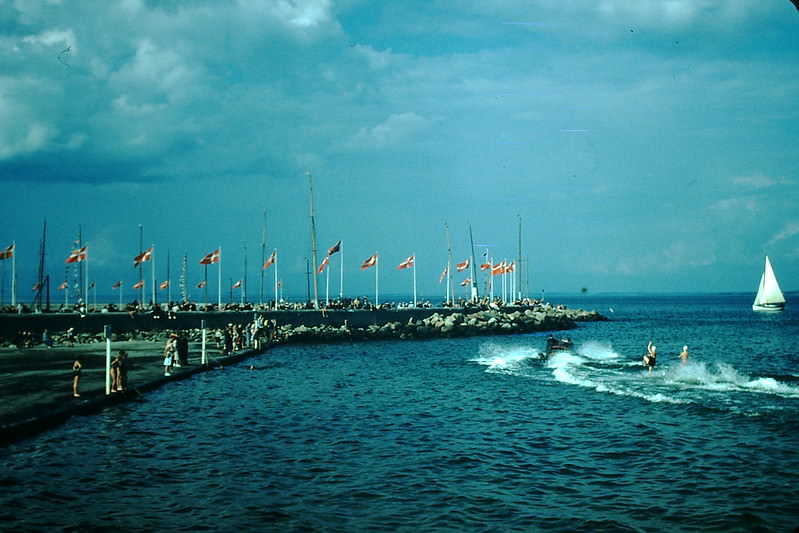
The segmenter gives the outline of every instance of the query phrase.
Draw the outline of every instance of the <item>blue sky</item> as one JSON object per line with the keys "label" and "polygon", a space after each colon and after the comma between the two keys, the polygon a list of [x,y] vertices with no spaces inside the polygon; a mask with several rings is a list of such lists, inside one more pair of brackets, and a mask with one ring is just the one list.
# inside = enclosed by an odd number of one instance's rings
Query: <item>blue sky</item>
{"label": "blue sky", "polygon": [[[268,250],[277,249],[285,296],[302,299],[306,293],[305,258],[310,255],[307,170],[313,173],[319,250],[343,239],[346,294],[373,294],[374,274],[358,270],[363,259],[380,252],[380,293],[410,292],[412,274],[395,266],[415,252],[419,295],[440,300],[445,290],[437,281],[447,259],[445,223],[450,229],[454,262],[469,257],[469,223],[475,240],[497,260],[516,258],[521,220],[524,280],[531,294],[580,291],[755,291],[766,250],[785,290],[799,289],[799,11],[787,0],[707,1],[703,0],[482,2],[463,0],[372,2],[358,0],[116,1],[0,0],[0,181],[6,202],[0,220],[1,246],[16,242],[20,300],[25,301],[35,280],[43,221],[48,227],[46,264],[55,288],[65,276],[64,261],[80,228],[90,251],[90,277],[106,294],[117,279],[128,287],[139,279],[131,261],[138,252],[140,224],[146,247],[154,244],[158,279],[165,279],[167,250],[174,284],[183,254],[188,257],[190,287],[202,279],[201,257],[221,245],[223,286],[243,277],[246,248],[250,300],[257,299],[264,211]],[[338,260],[333,262],[331,287],[338,288]],[[8,301],[10,264],[3,264]],[[215,266],[208,279],[215,293]]]}

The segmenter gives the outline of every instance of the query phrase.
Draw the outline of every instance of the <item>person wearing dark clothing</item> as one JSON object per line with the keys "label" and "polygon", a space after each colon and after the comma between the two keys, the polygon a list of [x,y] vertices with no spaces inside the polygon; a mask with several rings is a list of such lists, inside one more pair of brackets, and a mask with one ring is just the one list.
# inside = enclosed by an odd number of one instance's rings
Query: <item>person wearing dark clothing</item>
{"label": "person wearing dark clothing", "polygon": [[185,333],[181,333],[178,337],[176,346],[177,350],[178,360],[181,366],[186,366],[189,364],[188,362],[189,344],[188,339]]}

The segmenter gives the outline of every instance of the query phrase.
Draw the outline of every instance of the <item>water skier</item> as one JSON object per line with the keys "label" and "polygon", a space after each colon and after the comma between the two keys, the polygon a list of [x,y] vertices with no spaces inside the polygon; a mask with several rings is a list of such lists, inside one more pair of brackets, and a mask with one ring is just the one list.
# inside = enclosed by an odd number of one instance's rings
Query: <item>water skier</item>
{"label": "water skier", "polygon": [[647,351],[643,358],[643,364],[648,367],[648,371],[651,372],[656,364],[656,347],[650,340],[647,346]]}
{"label": "water skier", "polygon": [[684,345],[682,349],[682,351],[679,355],[679,357],[683,366],[687,365],[689,356],[688,350],[688,346]]}

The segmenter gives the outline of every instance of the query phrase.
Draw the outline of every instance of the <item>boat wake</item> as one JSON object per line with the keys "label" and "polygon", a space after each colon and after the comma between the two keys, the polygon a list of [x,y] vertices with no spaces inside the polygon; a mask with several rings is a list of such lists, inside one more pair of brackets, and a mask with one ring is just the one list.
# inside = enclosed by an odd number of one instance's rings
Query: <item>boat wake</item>
{"label": "boat wake", "polygon": [[642,399],[651,403],[692,404],[754,414],[767,396],[799,400],[799,387],[772,376],[752,376],[727,364],[692,361],[683,366],[679,361],[661,365],[650,373],[645,370],[640,359],[620,354],[609,344],[596,341],[590,341],[577,346],[571,351],[557,352],[544,362],[539,359],[539,350],[525,345],[510,346],[490,343],[482,346],[479,355],[471,361],[487,367],[485,372],[506,374],[543,380],[553,380],[568,385],[592,389],[596,392]]}

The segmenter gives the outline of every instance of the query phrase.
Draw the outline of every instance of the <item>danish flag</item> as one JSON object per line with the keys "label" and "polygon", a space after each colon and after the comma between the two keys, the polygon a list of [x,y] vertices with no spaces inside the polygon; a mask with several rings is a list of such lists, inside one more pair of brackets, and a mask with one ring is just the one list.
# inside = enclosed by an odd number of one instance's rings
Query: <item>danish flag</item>
{"label": "danish flag", "polygon": [[378,254],[377,252],[371,256],[363,262],[361,266],[361,270],[364,270],[376,265],[377,263],[378,258]]}

